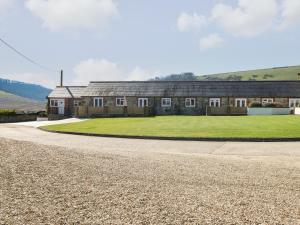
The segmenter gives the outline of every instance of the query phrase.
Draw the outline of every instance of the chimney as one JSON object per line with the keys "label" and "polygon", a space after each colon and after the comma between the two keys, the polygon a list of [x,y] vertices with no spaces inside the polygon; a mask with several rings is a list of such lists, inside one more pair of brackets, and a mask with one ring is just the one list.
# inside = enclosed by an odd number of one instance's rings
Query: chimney
{"label": "chimney", "polygon": [[60,86],[63,87],[63,70],[59,71],[61,72],[60,77]]}

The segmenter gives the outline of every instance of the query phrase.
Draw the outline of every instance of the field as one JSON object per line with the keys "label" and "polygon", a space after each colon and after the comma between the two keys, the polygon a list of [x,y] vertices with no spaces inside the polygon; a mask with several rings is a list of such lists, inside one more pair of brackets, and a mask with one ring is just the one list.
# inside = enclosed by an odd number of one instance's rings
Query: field
{"label": "field", "polygon": [[46,105],[45,103],[40,102],[25,98],[15,95],[2,91],[0,91],[0,109],[7,109],[21,111],[45,111]]}
{"label": "field", "polygon": [[210,75],[198,76],[199,81],[200,80],[240,80],[273,80],[299,80],[300,76],[300,66],[293,66],[289,67],[274,68],[266,69],[252,70],[246,71],[232,72],[226,73],[214,74]]}
{"label": "field", "polygon": [[217,117],[195,116],[162,116],[158,117],[138,118],[105,118],[88,120],[83,122],[70,124],[46,126],[44,129],[52,131],[58,131],[73,132],[97,134],[110,135],[141,136],[162,137],[193,138],[300,138],[300,117],[294,116],[257,116]]}

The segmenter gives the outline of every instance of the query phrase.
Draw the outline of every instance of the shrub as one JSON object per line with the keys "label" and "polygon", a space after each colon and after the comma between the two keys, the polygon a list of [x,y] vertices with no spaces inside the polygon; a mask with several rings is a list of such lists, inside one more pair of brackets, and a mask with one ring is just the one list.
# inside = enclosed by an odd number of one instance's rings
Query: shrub
{"label": "shrub", "polygon": [[279,103],[267,103],[262,107],[271,108],[282,108],[283,106]]}
{"label": "shrub", "polygon": [[280,103],[274,103],[276,108],[284,108],[282,104]]}
{"label": "shrub", "polygon": [[269,103],[263,104],[259,102],[253,102],[250,106],[250,108],[262,108],[260,107],[267,108],[283,108],[283,106],[279,103]]}
{"label": "shrub", "polygon": [[275,108],[276,106],[276,104],[274,103],[268,103],[264,104],[264,107],[269,108]]}
{"label": "shrub", "polygon": [[258,108],[262,107],[262,103],[257,102],[253,102],[250,106],[252,108]]}
{"label": "shrub", "polygon": [[14,110],[10,110],[0,109],[0,116],[11,116],[16,115],[16,111]]}
{"label": "shrub", "polygon": [[38,112],[38,117],[45,117],[43,118],[48,117],[47,112]]}

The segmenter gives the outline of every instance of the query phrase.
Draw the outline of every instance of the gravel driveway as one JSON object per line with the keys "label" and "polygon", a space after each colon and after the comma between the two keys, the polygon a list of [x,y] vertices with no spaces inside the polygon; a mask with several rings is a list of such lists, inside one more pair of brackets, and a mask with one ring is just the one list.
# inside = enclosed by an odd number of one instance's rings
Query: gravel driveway
{"label": "gravel driveway", "polygon": [[0,125],[0,224],[198,224],[300,224],[300,143],[227,143],[205,142],[180,142],[82,137],[49,133],[32,128],[12,125]]}

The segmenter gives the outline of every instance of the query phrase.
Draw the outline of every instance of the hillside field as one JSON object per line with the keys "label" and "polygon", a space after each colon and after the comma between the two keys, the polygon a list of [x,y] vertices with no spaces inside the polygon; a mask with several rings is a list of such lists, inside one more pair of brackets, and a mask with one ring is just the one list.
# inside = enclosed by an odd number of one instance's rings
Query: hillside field
{"label": "hillside field", "polygon": [[0,91],[2,91],[28,99],[32,99],[32,100],[40,102],[44,102],[46,98],[52,90],[48,88],[44,87],[40,85],[33,84],[17,81],[6,79],[4,79],[0,77]]}
{"label": "hillside field", "polygon": [[46,103],[40,102],[25,98],[15,95],[2,91],[0,91],[0,109],[10,109],[20,111],[45,111],[46,105]]}
{"label": "hillside field", "polygon": [[215,74],[199,76],[198,77],[199,80],[245,80],[243,81],[250,80],[300,80],[300,66],[292,66],[288,67],[281,67],[266,69],[253,70],[234,72]]}

